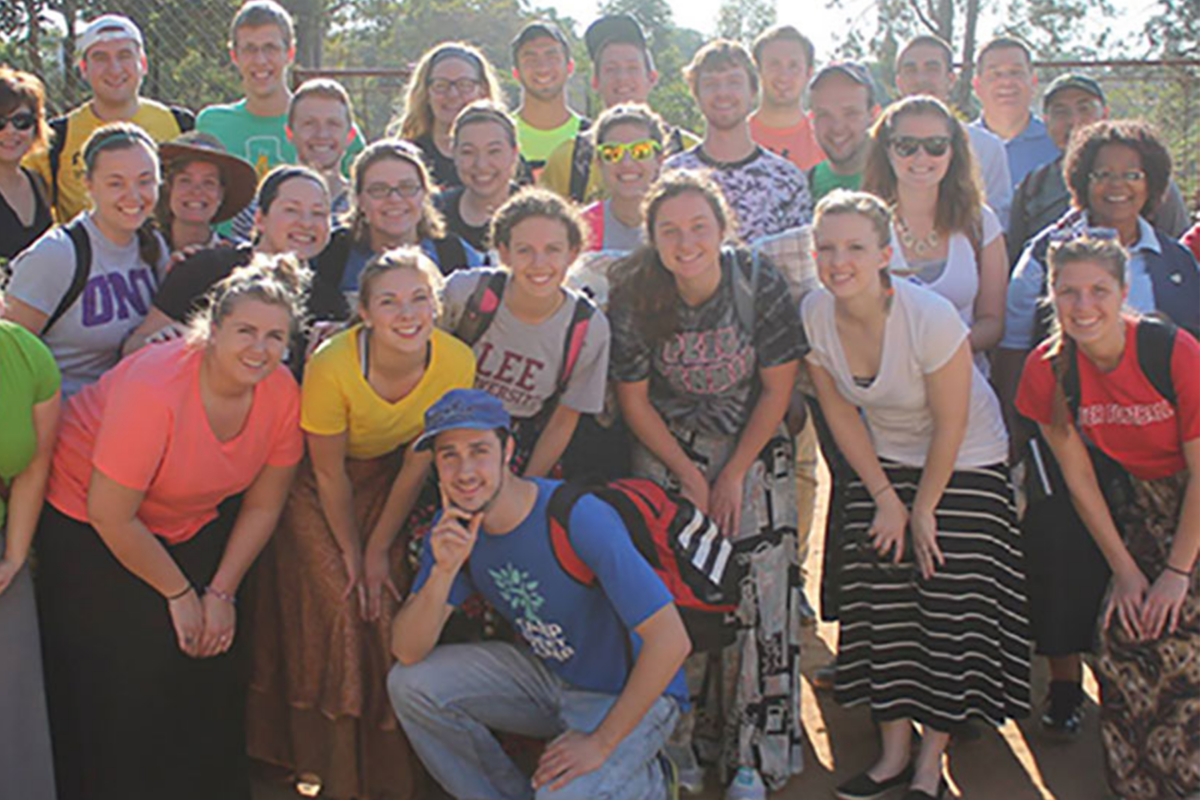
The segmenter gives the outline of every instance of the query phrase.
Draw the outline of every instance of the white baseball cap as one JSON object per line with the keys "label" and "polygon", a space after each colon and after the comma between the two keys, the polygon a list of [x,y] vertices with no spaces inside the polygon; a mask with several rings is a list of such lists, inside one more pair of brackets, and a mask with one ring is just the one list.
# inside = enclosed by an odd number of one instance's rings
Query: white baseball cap
{"label": "white baseball cap", "polygon": [[101,42],[129,39],[135,42],[139,48],[144,50],[144,43],[142,33],[136,24],[125,16],[110,14],[106,14],[92,20],[86,27],[78,42],[78,51],[82,57],[86,57],[87,51],[94,45]]}

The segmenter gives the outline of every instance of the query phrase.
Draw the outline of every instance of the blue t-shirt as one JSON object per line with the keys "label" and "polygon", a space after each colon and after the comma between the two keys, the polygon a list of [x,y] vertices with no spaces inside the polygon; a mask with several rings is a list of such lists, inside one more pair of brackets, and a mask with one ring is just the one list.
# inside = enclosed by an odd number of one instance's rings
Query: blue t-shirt
{"label": "blue t-shirt", "polygon": [[[572,510],[568,535],[578,556],[597,575],[597,584],[590,588],[578,583],[560,567],[551,547],[547,509],[548,500],[560,481],[533,478],[538,490],[537,501],[529,515],[509,534],[493,535],[481,530],[469,560],[454,582],[447,602],[458,607],[477,590],[511,623],[546,666],[569,684],[580,689],[618,695],[624,687],[633,661],[640,652],[642,641],[632,630],[674,599],[667,588],[634,547],[616,510],[591,495],[582,497]],[[431,547],[425,547],[413,592],[421,590],[434,563]],[[686,704],[687,694],[683,673],[678,671],[664,693]]]}

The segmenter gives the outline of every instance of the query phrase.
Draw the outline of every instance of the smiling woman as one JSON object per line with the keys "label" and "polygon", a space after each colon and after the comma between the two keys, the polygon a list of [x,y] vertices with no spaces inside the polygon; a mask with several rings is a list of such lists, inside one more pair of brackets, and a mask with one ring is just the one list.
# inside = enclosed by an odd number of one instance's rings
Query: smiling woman
{"label": "smiling woman", "polygon": [[[289,372],[279,368],[296,322],[305,275],[292,257],[264,257],[220,282],[187,339],[146,349],[122,362],[70,401],[64,414],[39,531],[39,602],[59,797],[63,800],[112,800],[134,798],[249,798],[243,731],[243,694],[235,655],[238,587],[272,531],[303,448],[299,427],[299,390]],[[224,502],[240,493],[238,505]]]}
{"label": "smiling woman", "polygon": [[89,139],[82,152],[86,183],[95,207],[64,227],[49,232],[12,262],[12,278],[7,289],[5,316],[42,337],[62,370],[64,396],[69,396],[97,379],[117,362],[123,342],[143,321],[166,262],[167,249],[160,235],[146,225],[158,198],[159,164],[156,144],[143,129],[128,123],[117,123],[99,128]]}
{"label": "smiling woman", "polygon": [[425,410],[448,390],[472,386],[475,359],[468,346],[434,327],[442,278],[435,265],[416,247],[407,247],[374,255],[358,277],[358,323],[322,344],[306,366],[302,395],[301,427],[305,431],[309,452],[290,494],[272,546],[265,555],[254,600],[256,626],[248,720],[248,750],[253,757],[285,766],[297,774],[317,776],[324,797],[400,800],[425,796],[424,776],[378,687],[386,681],[389,624],[410,577],[404,565],[408,542],[432,516],[429,453],[413,453],[408,446],[421,432]]}
{"label": "smiling woman", "polygon": [[19,163],[33,149],[44,148],[47,144],[47,128],[44,109],[44,88],[40,80],[31,74],[0,66],[0,265],[16,256],[50,228],[53,221],[47,199],[47,189],[41,177]]}

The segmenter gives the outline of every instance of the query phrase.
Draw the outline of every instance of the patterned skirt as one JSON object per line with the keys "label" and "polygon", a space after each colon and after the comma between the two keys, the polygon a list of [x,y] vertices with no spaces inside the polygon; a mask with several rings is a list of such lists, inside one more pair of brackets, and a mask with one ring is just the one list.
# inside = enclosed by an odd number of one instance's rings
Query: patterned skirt
{"label": "patterned skirt", "polygon": [[[1200,572],[1194,571],[1176,631],[1149,642],[1130,641],[1115,616],[1108,629],[1099,631],[1101,647],[1097,667],[1102,699],[1100,722],[1109,785],[1119,797],[1137,800],[1193,797],[1200,792]],[[1133,480],[1132,498],[1117,513],[1117,522],[1122,531],[1126,546],[1145,576],[1153,583],[1163,571],[1180,518],[1187,481],[1187,472],[1172,477],[1151,481]]]}
{"label": "patterned skirt", "polygon": [[[673,742],[693,744],[702,760],[717,763],[723,782],[741,765],[758,769],[769,789],[777,790],[803,769],[800,705],[800,600],[802,585],[798,560],[796,486],[791,439],[782,425],[757,458],[745,477],[740,530],[734,543],[736,564],[744,571],[735,642],[719,652],[693,654],[684,665],[695,710],[682,718]],[[736,447],[736,437],[719,437],[673,427],[672,432],[688,456],[712,484]],[[644,447],[634,442],[632,459],[634,476],[651,478],[678,492],[680,480]]]}
{"label": "patterned skirt", "polygon": [[[868,704],[876,720],[911,719],[941,731],[975,717],[995,725],[1029,714],[1030,643],[1021,545],[1016,525],[1013,492],[1005,464],[954,471],[935,513],[939,545],[946,561],[929,580],[924,579],[908,553],[899,565],[878,557],[867,534],[876,507],[862,481],[856,477],[847,485],[842,561],[840,623],[835,698],[845,706]],[[884,469],[903,503],[911,508],[921,476],[921,469],[884,462]]]}
{"label": "patterned skirt", "polygon": [[[346,578],[339,548],[325,520],[311,463],[303,460],[274,535],[259,560],[250,603],[254,630],[247,726],[248,751],[252,757],[302,773],[314,773],[322,778],[322,797],[399,800],[421,797],[427,776],[394,717],[386,691],[386,676],[392,660],[389,647],[391,620],[399,606],[385,589],[381,618],[373,623],[362,622],[356,597],[342,600]],[[364,545],[403,461],[399,452],[371,460],[347,460],[346,467],[354,493],[354,515]],[[404,555],[412,529],[429,523],[434,509],[424,494],[393,545],[391,574],[398,589],[406,593],[412,578]]]}

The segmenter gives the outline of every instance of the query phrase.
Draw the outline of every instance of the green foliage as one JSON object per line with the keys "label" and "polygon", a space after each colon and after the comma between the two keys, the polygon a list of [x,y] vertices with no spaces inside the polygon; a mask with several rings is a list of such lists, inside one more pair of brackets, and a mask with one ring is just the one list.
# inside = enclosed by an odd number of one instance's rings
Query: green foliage
{"label": "green foliage", "polygon": [[777,9],[775,0],[723,0],[718,12],[717,31],[718,36],[741,42],[748,45],[761,33],[777,22]]}

